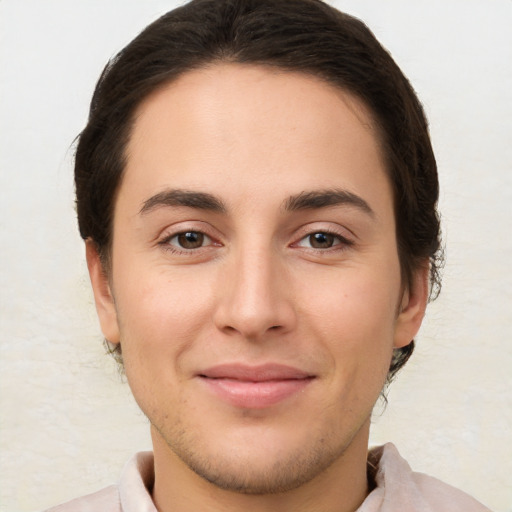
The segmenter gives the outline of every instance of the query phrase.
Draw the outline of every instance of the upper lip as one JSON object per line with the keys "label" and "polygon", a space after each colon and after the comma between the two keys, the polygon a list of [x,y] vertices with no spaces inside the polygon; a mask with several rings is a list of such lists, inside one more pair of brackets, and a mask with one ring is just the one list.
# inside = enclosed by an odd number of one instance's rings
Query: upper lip
{"label": "upper lip", "polygon": [[272,363],[258,365],[236,364],[222,364],[211,367],[200,372],[198,376],[216,379],[229,379],[253,382],[260,382],[276,380],[280,380],[305,379],[314,377],[314,375],[305,371],[287,365]]}

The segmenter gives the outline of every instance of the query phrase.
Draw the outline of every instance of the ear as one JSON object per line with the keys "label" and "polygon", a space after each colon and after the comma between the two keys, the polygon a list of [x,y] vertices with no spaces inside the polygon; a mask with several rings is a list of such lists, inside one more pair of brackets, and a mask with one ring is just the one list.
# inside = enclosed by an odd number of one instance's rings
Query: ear
{"label": "ear", "polygon": [[394,348],[401,348],[411,343],[418,332],[424,317],[428,300],[429,288],[429,266],[425,265],[417,269],[414,273],[409,287],[404,291],[395,326]]}
{"label": "ear", "polygon": [[118,344],[120,340],[119,329],[117,318],[117,314],[109,280],[103,266],[95,244],[92,239],[86,239],[86,256],[89,274],[93,290],[96,308],[102,332],[105,338],[112,344]]}

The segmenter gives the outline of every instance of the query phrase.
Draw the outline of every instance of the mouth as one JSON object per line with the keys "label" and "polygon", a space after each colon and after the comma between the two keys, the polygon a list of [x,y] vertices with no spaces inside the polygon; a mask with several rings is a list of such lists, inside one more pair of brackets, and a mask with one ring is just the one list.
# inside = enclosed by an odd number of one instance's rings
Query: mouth
{"label": "mouth", "polygon": [[315,375],[290,366],[278,364],[268,364],[256,366],[252,366],[241,364],[227,364],[213,367],[205,370],[198,374],[198,378],[205,384],[209,391],[222,400],[233,406],[240,408],[261,409],[275,405],[300,393],[315,379]]}

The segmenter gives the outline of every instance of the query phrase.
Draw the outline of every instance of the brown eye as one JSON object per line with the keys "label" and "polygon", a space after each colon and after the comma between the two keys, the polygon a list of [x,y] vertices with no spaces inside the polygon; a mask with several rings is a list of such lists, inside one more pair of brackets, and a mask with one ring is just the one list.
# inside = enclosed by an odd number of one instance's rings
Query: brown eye
{"label": "brown eye", "polygon": [[318,232],[313,232],[307,235],[294,245],[298,247],[321,250],[327,250],[332,248],[343,249],[351,246],[353,243],[341,235],[324,231],[316,231]]}
{"label": "brown eye", "polygon": [[337,240],[336,236],[329,233],[317,232],[319,233],[314,233],[308,236],[309,245],[313,248],[325,249],[330,248],[334,246]]}
{"label": "brown eye", "polygon": [[212,243],[209,237],[203,233],[195,231],[188,231],[186,232],[179,233],[169,239],[168,244],[176,246],[182,249],[190,250],[199,248],[207,244]]}

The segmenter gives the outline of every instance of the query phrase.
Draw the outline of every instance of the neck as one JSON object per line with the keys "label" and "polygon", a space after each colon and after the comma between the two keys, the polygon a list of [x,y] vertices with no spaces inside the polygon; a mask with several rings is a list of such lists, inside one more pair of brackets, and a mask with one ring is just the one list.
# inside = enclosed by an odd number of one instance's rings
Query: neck
{"label": "neck", "polygon": [[242,510],[249,512],[339,512],[354,512],[361,505],[368,493],[367,468],[367,458],[369,427],[369,420],[356,435],[340,457],[316,477],[297,488],[286,492],[260,495],[246,494],[222,489],[205,480],[190,469],[170,448],[158,432],[152,427],[152,434],[155,462],[155,480],[152,497],[159,512],[187,512],[191,510],[200,510],[206,512],[238,512]]}

